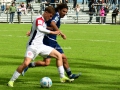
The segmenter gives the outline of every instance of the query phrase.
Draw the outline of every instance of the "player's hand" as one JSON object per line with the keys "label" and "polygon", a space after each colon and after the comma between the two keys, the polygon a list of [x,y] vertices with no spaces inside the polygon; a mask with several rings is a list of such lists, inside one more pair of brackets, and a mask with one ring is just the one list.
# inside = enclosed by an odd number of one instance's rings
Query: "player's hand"
{"label": "player's hand", "polygon": [[29,31],[25,34],[28,36],[30,36],[30,31]]}
{"label": "player's hand", "polygon": [[64,39],[66,39],[66,35],[62,34],[61,33],[61,37]]}
{"label": "player's hand", "polygon": [[60,34],[62,38],[65,39],[66,39],[66,35],[64,34],[60,31],[60,32],[59,36]]}

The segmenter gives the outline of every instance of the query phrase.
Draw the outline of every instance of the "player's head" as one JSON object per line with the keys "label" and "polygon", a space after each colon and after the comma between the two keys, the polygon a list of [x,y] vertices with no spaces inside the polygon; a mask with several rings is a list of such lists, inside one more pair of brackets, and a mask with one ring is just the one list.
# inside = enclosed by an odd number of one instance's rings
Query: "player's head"
{"label": "player's head", "polygon": [[51,6],[48,6],[47,8],[46,6],[43,16],[46,22],[47,21],[50,19],[52,19],[52,18],[55,13],[55,9]]}
{"label": "player's head", "polygon": [[59,3],[55,9],[56,12],[59,12],[60,18],[62,18],[66,15],[68,11],[68,7],[67,4],[61,3],[60,5]]}

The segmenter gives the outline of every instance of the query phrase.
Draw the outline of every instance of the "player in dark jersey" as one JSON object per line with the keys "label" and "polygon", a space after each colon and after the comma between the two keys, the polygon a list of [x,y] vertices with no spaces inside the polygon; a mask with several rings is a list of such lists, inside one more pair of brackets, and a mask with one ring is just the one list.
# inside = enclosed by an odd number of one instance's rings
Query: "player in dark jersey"
{"label": "player in dark jersey", "polygon": [[[58,43],[57,42],[57,35],[53,35],[47,34],[48,35],[44,36],[43,43],[46,45],[50,46],[54,48],[62,54],[63,64],[64,67],[67,74],[69,78],[74,79],[78,78],[80,76],[80,72],[79,74],[72,74],[72,73],[69,66],[67,59],[67,58],[64,53],[62,49]],[[48,29],[56,31],[57,30],[59,30],[61,24],[60,23],[61,18],[62,18],[66,15],[68,11],[68,7],[67,4],[59,4],[55,10],[56,10],[56,14],[54,15],[52,19],[46,22]],[[39,60],[40,61],[33,62],[29,64],[29,67],[33,67],[44,66],[48,66],[50,64],[51,58],[52,57],[47,57],[46,59],[45,57],[43,61]],[[60,34],[63,39],[66,39],[66,37],[61,31],[61,34]],[[23,73],[24,76],[24,72],[26,72],[28,68],[26,68]]]}
{"label": "player in dark jersey", "polygon": [[53,34],[58,34],[61,32],[57,31],[51,31],[46,29],[46,25],[45,21],[46,21],[52,18],[55,12],[54,8],[51,6],[47,7],[46,6],[44,13],[41,15],[40,15],[34,19],[32,26],[32,29],[29,40],[28,41],[25,54],[23,63],[16,69],[12,76],[7,85],[10,87],[13,87],[14,83],[18,78],[21,74],[23,70],[27,67],[28,67],[29,64],[31,60],[34,60],[38,55],[39,54],[44,57],[45,56],[52,56],[57,59],[56,62],[57,67],[59,72],[60,78],[60,82],[70,81],[70,82],[74,80],[75,79],[69,79],[69,78],[65,76],[64,71],[63,63],[61,54],[58,51],[51,47],[43,44],[43,40],[44,36],[46,33]]}

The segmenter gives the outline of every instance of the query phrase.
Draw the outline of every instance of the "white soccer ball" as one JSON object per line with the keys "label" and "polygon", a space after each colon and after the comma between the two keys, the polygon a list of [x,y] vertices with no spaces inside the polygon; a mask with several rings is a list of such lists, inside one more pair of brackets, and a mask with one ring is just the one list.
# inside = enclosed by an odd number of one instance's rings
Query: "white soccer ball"
{"label": "white soccer ball", "polygon": [[48,88],[52,86],[52,80],[48,77],[43,77],[40,81],[40,86],[44,88]]}

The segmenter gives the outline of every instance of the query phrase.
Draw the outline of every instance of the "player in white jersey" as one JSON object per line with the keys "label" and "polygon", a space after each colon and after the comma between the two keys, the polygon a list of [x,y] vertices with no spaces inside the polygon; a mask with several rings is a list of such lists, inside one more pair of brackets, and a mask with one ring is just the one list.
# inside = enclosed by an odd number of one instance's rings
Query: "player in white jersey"
{"label": "player in white jersey", "polygon": [[68,81],[72,81],[75,79],[70,79],[64,75],[64,70],[63,66],[62,57],[60,53],[56,50],[55,49],[50,47],[43,44],[43,38],[45,34],[56,34],[54,35],[60,34],[60,31],[51,31],[46,29],[46,25],[45,22],[52,18],[55,12],[54,8],[52,6],[48,6],[45,10],[43,14],[44,15],[41,15],[34,20],[32,26],[32,30],[30,35],[30,39],[29,39],[26,51],[24,60],[23,62],[17,69],[14,73],[7,85],[10,87],[13,87],[14,82],[21,74],[24,69],[30,64],[31,60],[35,60],[33,59],[39,54],[44,57],[49,55],[50,56],[54,57],[55,59],[56,57],[56,65],[57,65],[60,76],[61,83],[62,82]]}
{"label": "player in white jersey", "polygon": [[[46,45],[54,48],[62,54],[63,64],[65,70],[67,74],[70,79],[74,79],[78,78],[81,74],[82,73],[74,74],[73,74],[70,68],[66,55],[65,55],[63,50],[60,46],[57,41],[57,35],[54,35],[49,34],[45,35],[45,36],[43,40],[43,43]],[[56,13],[50,20],[46,22],[47,24],[47,28],[51,29],[49,30],[55,30],[53,31],[58,30],[59,30],[59,29],[61,25],[60,21],[61,19],[62,18],[66,15],[68,11],[68,7],[67,4],[66,4],[60,3],[62,4],[58,4],[56,8],[55,7]],[[50,64],[51,58],[52,57],[46,57],[48,58],[44,58],[43,61],[39,60],[35,62],[31,62],[27,68],[26,67],[22,73],[23,77],[25,73],[28,69],[28,68],[42,66],[48,66]],[[66,39],[66,36],[63,34],[61,34],[62,38],[65,39]],[[27,34],[29,37],[30,33],[30,32],[28,32]]]}

